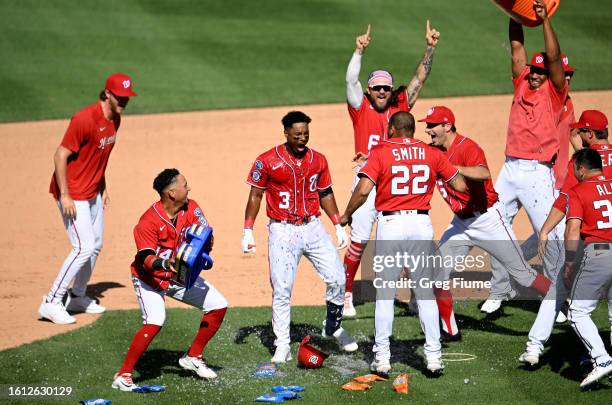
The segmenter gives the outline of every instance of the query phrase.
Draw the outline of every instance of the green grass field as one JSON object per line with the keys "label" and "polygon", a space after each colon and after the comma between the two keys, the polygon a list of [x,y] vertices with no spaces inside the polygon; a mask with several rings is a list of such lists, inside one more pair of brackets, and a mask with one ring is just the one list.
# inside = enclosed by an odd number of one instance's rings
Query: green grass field
{"label": "green grass field", "polygon": [[[391,70],[400,82],[408,81],[423,52],[425,18],[442,33],[431,76],[423,92],[422,97],[507,93],[511,91],[506,17],[486,0],[449,1],[383,0],[362,1],[346,0],[235,0],[231,6],[223,2],[204,0],[77,1],[73,0],[3,0],[0,4],[0,53],[4,62],[0,65],[0,122],[68,117],[97,96],[107,75],[118,70],[132,74],[139,97],[129,107],[130,113],[145,113],[262,106],[341,102],[345,99],[344,79],[347,63],[354,48],[354,39],[371,22],[373,41],[364,60],[362,77],[375,68],[385,67]],[[562,47],[578,70],[573,83],[573,90],[612,88],[612,52],[609,27],[612,11],[607,0],[571,1],[565,0],[553,20]],[[538,51],[543,45],[541,28],[527,31],[528,52]]]}
{"label": "green grass field", "polygon": [[[373,304],[360,305],[358,319],[344,321],[344,325],[360,342],[360,350],[353,355],[338,354],[336,343],[318,338],[314,342],[324,350],[332,353],[322,369],[308,370],[297,368],[295,359],[281,368],[276,378],[253,377],[256,363],[269,361],[273,339],[269,308],[232,308],[220,331],[206,349],[205,356],[221,378],[216,384],[201,381],[179,367],[177,361],[191,342],[200,318],[198,311],[190,309],[170,309],[166,324],[136,367],[135,380],[142,384],[166,384],[167,392],[157,394],[136,394],[119,392],[110,388],[111,378],[120,365],[133,333],[140,327],[139,311],[111,311],[92,325],[42,341],[0,352],[0,380],[1,384],[18,383],[72,385],[77,392],[66,404],[89,398],[107,398],[116,403],[205,403],[249,403],[275,385],[301,384],[307,388],[298,404],[346,403],[371,404],[405,400],[432,403],[530,403],[534,404],[583,403],[609,403],[612,384],[604,381],[589,392],[580,392],[578,384],[582,376],[578,364],[583,349],[569,325],[557,326],[550,342],[552,347],[542,358],[542,367],[532,371],[521,369],[516,359],[523,350],[527,332],[535,316],[536,302],[513,302],[504,308],[504,314],[495,319],[487,318],[478,311],[476,301],[457,302],[458,319],[464,335],[463,341],[446,344],[443,352],[476,355],[475,361],[447,362],[444,375],[436,379],[426,377],[423,373],[422,347],[423,339],[417,319],[405,314],[405,308],[397,306],[392,345],[392,377],[401,372],[409,373],[410,394],[402,396],[392,391],[390,382],[377,382],[371,391],[354,393],[341,391],[340,386],[355,376],[365,374],[372,355],[373,327]],[[324,307],[293,307],[292,344],[294,356],[300,339],[307,334],[317,334],[324,315]],[[594,316],[600,326],[607,325],[607,310],[603,302]],[[605,341],[609,343],[609,334],[601,332]]]}

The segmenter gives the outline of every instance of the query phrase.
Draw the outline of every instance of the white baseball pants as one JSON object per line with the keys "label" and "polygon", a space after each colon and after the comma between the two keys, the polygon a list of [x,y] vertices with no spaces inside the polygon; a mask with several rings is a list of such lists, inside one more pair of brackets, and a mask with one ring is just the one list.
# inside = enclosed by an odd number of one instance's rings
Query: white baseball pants
{"label": "white baseball pants", "polygon": [[[398,252],[416,256],[424,256],[433,254],[433,229],[429,215],[414,214],[379,216],[376,237],[375,256],[395,256]],[[433,280],[433,270],[424,265],[411,270],[411,279],[416,281],[413,291],[416,297],[420,323],[425,336],[424,352],[427,358],[441,358],[441,352],[439,314],[432,287],[421,286],[419,280]],[[377,288],[377,296],[375,312],[375,343],[373,349],[377,360],[389,360],[391,355],[389,338],[392,334],[394,315],[394,304],[395,288]],[[401,265],[387,268],[378,274],[384,281],[398,281],[404,269]],[[405,241],[415,241],[415,243],[405,243]]]}
{"label": "white baseball pants", "polygon": [[[369,194],[366,200],[352,215],[350,239],[354,242],[365,243],[370,239],[374,222],[375,222],[378,212],[375,207],[376,188],[374,187]],[[354,190],[360,179],[357,175],[362,166],[358,166],[356,169],[356,174],[353,181],[351,192]]]}
{"label": "white baseball pants", "polygon": [[183,287],[171,283],[170,287],[164,291],[157,291],[146,283],[132,275],[132,282],[140,307],[144,324],[149,324],[163,326],[166,317],[165,302],[165,296],[168,296],[176,300],[201,310],[205,313],[215,310],[228,307],[228,303],[224,296],[210,283],[199,277],[191,289],[187,290]]}
{"label": "white baseball pants", "polygon": [[595,310],[599,300],[602,296],[607,298],[610,324],[612,325],[612,249],[604,250],[594,250],[595,244],[589,244],[585,249],[581,266],[575,277],[571,293],[571,301],[568,318],[574,330],[585,346],[594,361],[599,364],[612,360],[611,356],[606,352],[604,344],[599,334],[597,327],[591,318],[591,313]]}
{"label": "white baseball pants", "polygon": [[[104,216],[104,209],[101,195],[99,192],[94,198],[85,201],[75,200],[76,216],[75,220],[62,216],[63,222],[71,244],[72,248],[64,262],[47,296],[47,302],[61,302],[70,284],[74,279],[73,293],[78,296],[85,295],[87,285],[89,281],[98,256],[103,246]],[[62,207],[59,201],[56,201],[61,214]]]}
{"label": "white baseball pants", "polygon": [[270,272],[270,278],[273,291],[272,314],[272,326],[276,337],[275,346],[290,345],[290,317],[292,289],[299,261],[303,255],[310,261],[326,285],[326,300],[338,305],[344,305],[345,279],[344,267],[337,250],[331,238],[324,228],[319,219],[317,218],[304,225],[296,225],[280,222],[270,222],[268,248]]}

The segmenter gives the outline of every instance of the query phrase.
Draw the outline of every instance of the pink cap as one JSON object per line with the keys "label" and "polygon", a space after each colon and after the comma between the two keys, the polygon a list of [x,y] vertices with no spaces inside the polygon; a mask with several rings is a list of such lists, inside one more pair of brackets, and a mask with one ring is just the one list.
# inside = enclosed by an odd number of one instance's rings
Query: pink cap
{"label": "pink cap", "polygon": [[606,116],[601,112],[597,110],[585,110],[581,115],[579,120],[571,125],[570,123],[570,128],[586,128],[594,130],[608,130],[608,121]]}
{"label": "pink cap", "polygon": [[105,88],[111,92],[115,95],[121,97],[129,97],[138,95],[132,90],[132,82],[131,78],[127,75],[122,73],[116,73],[110,76],[109,76],[106,82]]}
{"label": "pink cap", "polygon": [[368,78],[368,88],[376,85],[385,85],[393,87],[393,78],[391,74],[387,71],[383,70],[376,70],[371,72]]}
{"label": "pink cap", "polygon": [[434,106],[428,110],[427,115],[425,118],[418,120],[419,122],[434,123],[439,124],[446,123],[455,124],[455,118],[453,112],[448,108],[444,106]]}

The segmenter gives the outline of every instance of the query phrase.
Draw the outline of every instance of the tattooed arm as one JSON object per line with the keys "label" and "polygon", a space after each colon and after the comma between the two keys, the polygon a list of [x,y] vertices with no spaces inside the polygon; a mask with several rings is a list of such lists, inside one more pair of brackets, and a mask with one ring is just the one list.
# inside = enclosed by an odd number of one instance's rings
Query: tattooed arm
{"label": "tattooed arm", "polygon": [[422,87],[430,72],[432,67],[434,51],[440,36],[440,33],[435,29],[430,29],[430,25],[429,20],[427,20],[426,29],[426,36],[427,46],[423,58],[418,64],[414,75],[407,87],[408,103],[412,108],[417,100]]}

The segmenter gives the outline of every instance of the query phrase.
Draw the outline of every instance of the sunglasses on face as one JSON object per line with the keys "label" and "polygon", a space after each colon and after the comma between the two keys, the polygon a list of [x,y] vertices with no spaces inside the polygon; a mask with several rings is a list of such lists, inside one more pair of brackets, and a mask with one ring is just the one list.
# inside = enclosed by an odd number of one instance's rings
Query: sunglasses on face
{"label": "sunglasses on face", "polygon": [[432,129],[440,125],[443,125],[443,123],[427,123],[426,126],[427,129]]}
{"label": "sunglasses on face", "polygon": [[548,75],[548,71],[545,69],[540,68],[531,66],[533,67],[530,67],[530,73],[533,74],[544,75]]}
{"label": "sunglasses on face", "polygon": [[589,132],[589,129],[587,128],[579,128],[578,131],[578,133],[584,133]]}
{"label": "sunglasses on face", "polygon": [[369,88],[375,91],[378,92],[384,91],[385,92],[390,92],[392,88],[391,86],[383,85],[374,85],[376,86],[372,86]]}

